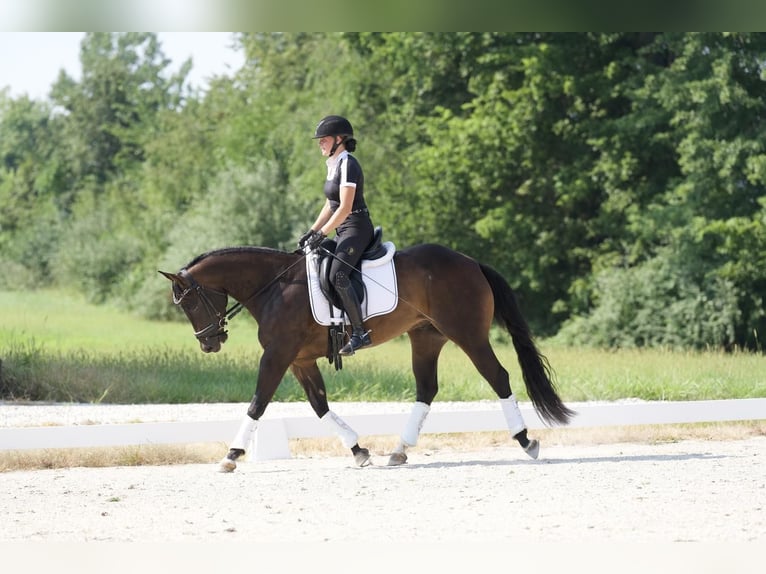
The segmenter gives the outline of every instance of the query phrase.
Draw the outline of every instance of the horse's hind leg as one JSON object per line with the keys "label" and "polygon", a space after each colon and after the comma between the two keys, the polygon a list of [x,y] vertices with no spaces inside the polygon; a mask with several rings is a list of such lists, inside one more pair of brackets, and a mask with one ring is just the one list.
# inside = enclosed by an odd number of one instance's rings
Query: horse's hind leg
{"label": "horse's hind leg", "polygon": [[516,398],[511,389],[508,373],[497,358],[488,340],[481,341],[476,340],[468,342],[457,341],[458,345],[464,350],[480,373],[489,383],[498,396],[502,410],[509,432],[531,458],[537,459],[539,454],[539,442],[535,439],[529,439],[527,435],[527,428],[517,402]]}
{"label": "horse's hind leg", "polygon": [[430,411],[430,406],[438,391],[437,365],[440,352],[448,339],[430,325],[425,325],[409,332],[412,351],[412,367],[416,382],[416,401],[413,405],[410,415],[401,434],[399,443],[390,456],[388,466],[395,466],[403,464],[407,461],[406,449],[416,445],[423,425]]}
{"label": "horse's hind leg", "polygon": [[512,436],[516,439],[527,454],[533,459],[537,459],[539,454],[539,442],[535,439],[529,439],[527,435],[527,429],[522,416],[515,396],[512,394],[508,397],[499,399],[506,423]]}

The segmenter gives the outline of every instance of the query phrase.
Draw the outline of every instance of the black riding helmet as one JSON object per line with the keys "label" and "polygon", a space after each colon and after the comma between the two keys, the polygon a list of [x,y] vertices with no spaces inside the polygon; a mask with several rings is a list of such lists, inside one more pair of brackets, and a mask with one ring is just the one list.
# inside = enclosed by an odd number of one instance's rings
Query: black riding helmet
{"label": "black riding helmet", "polygon": [[[351,152],[355,151],[356,143],[352,125],[346,118],[336,115],[330,115],[323,118],[317,125],[313,139],[316,139],[328,136],[339,136],[345,145],[347,150]],[[329,155],[333,156],[340,142],[335,142]]]}
{"label": "black riding helmet", "polygon": [[313,139],[321,138],[327,136],[338,136],[353,137],[354,134],[352,125],[347,119],[341,116],[331,115],[323,118],[317,125]]}

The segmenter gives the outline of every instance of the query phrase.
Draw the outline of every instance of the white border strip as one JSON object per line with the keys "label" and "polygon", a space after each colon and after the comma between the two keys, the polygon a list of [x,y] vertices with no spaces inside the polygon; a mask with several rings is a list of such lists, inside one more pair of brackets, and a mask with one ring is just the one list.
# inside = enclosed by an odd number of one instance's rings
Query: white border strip
{"label": "white border strip", "polygon": [[[222,421],[168,422],[5,428],[0,428],[0,451],[139,445],[184,444],[211,442],[229,442],[237,432],[240,419]],[[577,414],[566,428],[757,420],[766,420],[766,398],[725,400],[662,402],[610,403],[569,403]],[[288,439],[333,437],[333,433],[315,417],[279,417],[271,419],[265,418],[260,421],[249,459],[262,460],[290,457]],[[422,433],[450,433],[500,431],[508,430],[499,405],[497,409],[432,411],[423,426]],[[360,435],[398,435],[404,427],[409,413],[381,413],[377,414],[343,415],[343,420]],[[521,404],[521,413],[530,429],[546,428],[530,404]]]}

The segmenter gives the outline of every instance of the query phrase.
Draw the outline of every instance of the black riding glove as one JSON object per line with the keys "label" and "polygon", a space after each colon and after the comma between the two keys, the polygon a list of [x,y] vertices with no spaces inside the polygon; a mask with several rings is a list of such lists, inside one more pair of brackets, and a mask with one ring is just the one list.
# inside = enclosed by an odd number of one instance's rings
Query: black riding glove
{"label": "black riding glove", "polygon": [[305,244],[311,251],[315,250],[320,246],[322,242],[326,237],[321,231],[313,231],[312,235],[308,238]]}
{"label": "black riding glove", "polygon": [[298,247],[302,249],[306,244],[309,238],[315,233],[317,233],[312,229],[310,229],[306,232],[299,238],[298,243]]}

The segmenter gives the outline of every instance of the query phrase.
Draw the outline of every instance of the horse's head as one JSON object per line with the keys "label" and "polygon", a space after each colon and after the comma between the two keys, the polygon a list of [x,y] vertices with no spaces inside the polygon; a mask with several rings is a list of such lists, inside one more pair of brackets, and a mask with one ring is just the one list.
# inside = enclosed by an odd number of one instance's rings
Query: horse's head
{"label": "horse's head", "polygon": [[227,340],[228,336],[225,329],[227,317],[226,318],[227,294],[221,291],[201,286],[185,269],[176,274],[158,271],[172,282],[172,290],[173,302],[181,307],[192,325],[195,337],[199,340],[201,350],[206,353],[220,351],[222,344]]}

